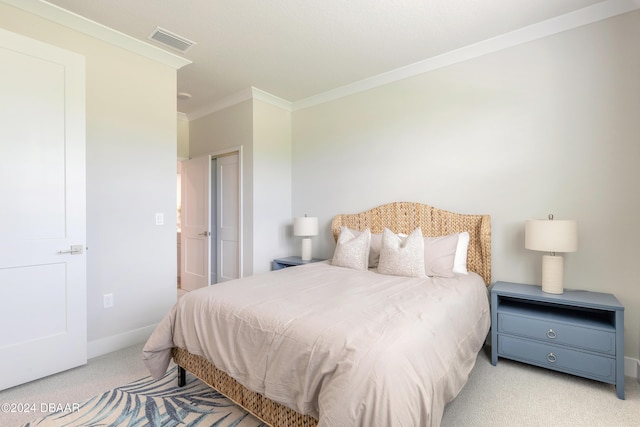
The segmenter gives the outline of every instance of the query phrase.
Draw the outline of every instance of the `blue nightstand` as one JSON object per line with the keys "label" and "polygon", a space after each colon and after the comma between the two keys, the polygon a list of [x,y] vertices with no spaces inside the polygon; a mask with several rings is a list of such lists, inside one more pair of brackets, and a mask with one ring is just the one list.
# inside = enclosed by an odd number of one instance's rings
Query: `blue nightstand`
{"label": "blue nightstand", "polygon": [[315,262],[324,261],[321,259],[312,259],[309,261],[303,261],[300,256],[293,256],[287,257],[282,258],[274,259],[272,265],[272,270],[278,270],[289,267],[307,264]]}
{"label": "blue nightstand", "polygon": [[496,282],[491,291],[491,313],[492,317],[491,340],[491,364],[497,365],[498,356],[615,385],[618,398],[624,399],[624,306],[611,294],[566,289],[562,295],[543,293],[540,286],[503,282]]}

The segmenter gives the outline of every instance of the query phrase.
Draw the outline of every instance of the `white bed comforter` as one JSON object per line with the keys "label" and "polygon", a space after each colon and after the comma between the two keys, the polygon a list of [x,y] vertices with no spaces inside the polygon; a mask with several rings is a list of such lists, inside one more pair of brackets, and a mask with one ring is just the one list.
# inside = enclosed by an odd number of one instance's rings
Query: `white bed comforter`
{"label": "white bed comforter", "polygon": [[301,413],[317,417],[320,426],[439,426],[446,403],[452,400],[465,384],[488,332],[490,319],[487,290],[480,276],[472,273],[451,278],[411,278],[381,275],[371,271],[355,271],[321,262],[275,271],[219,284],[184,295],[160,323],[144,347],[144,360],[154,379],[164,375],[170,360],[170,349],[175,346],[204,357],[248,388]]}

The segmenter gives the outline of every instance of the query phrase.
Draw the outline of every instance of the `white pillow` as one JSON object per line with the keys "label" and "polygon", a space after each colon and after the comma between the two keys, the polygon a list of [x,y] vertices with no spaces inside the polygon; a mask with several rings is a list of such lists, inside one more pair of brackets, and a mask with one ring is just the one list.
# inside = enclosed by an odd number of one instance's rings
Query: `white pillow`
{"label": "white pillow", "polygon": [[469,241],[470,237],[469,233],[465,231],[465,232],[458,233],[458,243],[456,249],[454,261],[453,272],[455,273],[468,274],[467,265],[467,257]]}
{"label": "white pillow", "polygon": [[346,227],[341,227],[341,231],[339,236],[331,263],[336,266],[345,267],[358,270],[367,270],[369,262],[369,250],[371,238],[371,234],[369,228],[355,236],[353,232]]}
{"label": "white pillow", "polygon": [[427,276],[450,277],[454,276],[453,271],[456,251],[459,237],[456,233],[450,235],[435,237],[424,237],[424,263],[425,273]]}
{"label": "white pillow", "polygon": [[417,228],[404,239],[397,235],[387,228],[383,230],[378,269],[378,273],[389,275],[416,277],[425,277],[424,254],[424,241],[421,229]]}

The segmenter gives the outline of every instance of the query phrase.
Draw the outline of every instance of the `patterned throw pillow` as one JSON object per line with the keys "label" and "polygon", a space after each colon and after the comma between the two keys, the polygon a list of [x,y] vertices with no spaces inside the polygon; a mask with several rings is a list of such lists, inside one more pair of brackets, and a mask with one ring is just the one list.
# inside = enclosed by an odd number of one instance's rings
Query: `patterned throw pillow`
{"label": "patterned throw pillow", "polygon": [[369,250],[371,238],[371,234],[368,228],[356,236],[346,227],[341,227],[341,231],[337,243],[331,263],[336,266],[345,267],[358,270],[367,270],[369,262]]}
{"label": "patterned throw pillow", "polygon": [[[382,233],[371,233],[371,236],[369,252],[369,268],[376,268],[378,265],[381,245],[382,237]],[[355,236],[357,236],[362,232],[357,230],[352,229],[348,229]]]}
{"label": "patterned throw pillow", "polygon": [[378,273],[390,275],[416,277],[425,277],[424,241],[421,229],[417,228],[404,239],[402,237],[395,234],[389,229],[385,228],[382,237],[382,241],[378,266]]}

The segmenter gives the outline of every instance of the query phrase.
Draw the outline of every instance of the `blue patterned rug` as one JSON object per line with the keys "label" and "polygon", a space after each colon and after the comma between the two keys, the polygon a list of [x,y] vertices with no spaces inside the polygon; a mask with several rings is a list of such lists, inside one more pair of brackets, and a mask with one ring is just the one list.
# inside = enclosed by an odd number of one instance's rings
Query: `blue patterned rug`
{"label": "blue patterned rug", "polygon": [[176,367],[174,367],[162,378],[156,381],[148,377],[106,392],[74,407],[66,408],[24,425],[23,427],[65,427],[119,426],[140,427],[144,426],[253,427],[267,427],[256,418],[213,389],[187,373],[187,384],[183,387],[177,387]]}

